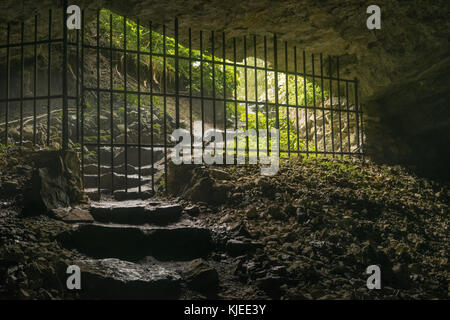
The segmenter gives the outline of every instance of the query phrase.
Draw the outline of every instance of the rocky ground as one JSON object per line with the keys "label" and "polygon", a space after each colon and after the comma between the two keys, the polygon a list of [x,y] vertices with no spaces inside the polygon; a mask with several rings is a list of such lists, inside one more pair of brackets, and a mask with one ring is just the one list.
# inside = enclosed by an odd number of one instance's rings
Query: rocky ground
{"label": "rocky ground", "polygon": [[[61,235],[77,233],[78,224],[69,224],[45,215],[21,216],[21,191],[33,169],[22,150],[3,150],[0,162],[1,183],[0,220],[0,299],[77,299],[79,294],[65,289],[66,267],[81,259],[90,266],[90,275],[95,275],[96,269],[107,269],[113,263],[120,266],[122,272],[137,272],[150,274],[158,267],[170,271],[171,284],[177,283],[176,297],[180,298],[305,299],[448,299],[449,286],[448,259],[448,220],[449,190],[447,185],[416,177],[399,167],[385,166],[348,160],[316,160],[298,159],[282,162],[279,174],[273,177],[261,177],[257,166],[219,167],[171,167],[168,186],[172,196],[147,201],[168,201],[179,206],[181,224],[193,224],[198,229],[211,230],[212,248],[198,257],[194,255],[172,261],[155,248],[155,257],[133,259],[117,256],[100,258],[124,258],[119,261],[109,259],[94,261],[79,247],[72,248],[61,241]],[[380,265],[382,276],[382,290],[368,290],[366,286],[366,267],[373,264]],[[175,233],[185,230],[176,224],[168,229]],[[91,224],[92,228],[102,228],[101,224]],[[205,291],[205,285],[214,289],[210,292]],[[144,231],[145,236],[158,236]]]}
{"label": "rocky ground", "polygon": [[[345,160],[291,160],[283,164],[278,175],[274,177],[260,177],[258,168],[242,167],[225,168],[224,181],[213,185],[213,189],[218,185],[231,183],[229,195],[213,214],[205,215],[205,221],[222,232],[225,239],[230,237],[235,240],[221,241],[229,252],[237,251],[233,267],[236,275],[242,282],[255,283],[273,298],[292,299],[430,299],[434,298],[447,299],[449,290],[448,256],[449,248],[448,225],[448,212],[449,189],[444,185],[413,176],[400,167],[382,166]],[[382,274],[382,290],[368,290],[366,286],[366,267],[373,264],[380,265]]]}

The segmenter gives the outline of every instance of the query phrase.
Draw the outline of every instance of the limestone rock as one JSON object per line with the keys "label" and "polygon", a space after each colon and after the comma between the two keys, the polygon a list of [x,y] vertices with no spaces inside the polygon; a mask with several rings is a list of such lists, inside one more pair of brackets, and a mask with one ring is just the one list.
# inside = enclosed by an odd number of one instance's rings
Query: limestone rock
{"label": "limestone rock", "polygon": [[188,267],[185,274],[187,283],[189,287],[200,292],[209,293],[216,291],[219,284],[219,279],[218,272],[203,259],[197,259],[192,261]]}
{"label": "limestone rock", "polygon": [[25,191],[24,202],[24,213],[32,215],[35,214],[45,213],[53,209],[71,207],[88,200],[83,191],[81,179],[80,161],[77,155],[74,151],[40,151],[33,154],[34,162],[34,171],[30,182]]}

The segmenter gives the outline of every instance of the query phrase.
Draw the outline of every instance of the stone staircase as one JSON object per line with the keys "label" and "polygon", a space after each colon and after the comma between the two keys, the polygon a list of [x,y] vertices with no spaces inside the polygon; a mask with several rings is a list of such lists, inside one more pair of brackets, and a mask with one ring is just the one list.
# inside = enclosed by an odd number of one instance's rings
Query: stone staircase
{"label": "stone staircase", "polygon": [[193,259],[206,258],[214,248],[210,230],[200,226],[185,213],[182,206],[156,201],[135,201],[92,203],[90,212],[94,219],[93,223],[74,224],[70,231],[66,231],[58,236],[58,242],[68,249],[76,250],[82,258],[74,262],[81,269],[82,281],[81,297],[87,299],[95,298],[114,299],[177,299],[185,282],[183,277],[185,268]]}
{"label": "stone staircase", "polygon": [[[153,195],[152,184],[153,179],[156,189],[158,179],[162,176],[164,167],[164,152],[163,148],[157,148],[141,147],[139,153],[139,147],[127,147],[126,164],[125,161],[125,147],[115,147],[113,153],[113,159],[114,167],[111,166],[111,147],[101,147],[99,154],[97,148],[92,148],[96,156],[92,155],[85,156],[84,167],[84,183],[85,191],[92,200],[99,200],[98,190],[100,189],[100,195],[112,195],[117,200],[121,200],[143,198],[148,198]],[[100,170],[99,172],[97,153],[100,158]],[[152,153],[153,155],[153,164],[152,161]]]}

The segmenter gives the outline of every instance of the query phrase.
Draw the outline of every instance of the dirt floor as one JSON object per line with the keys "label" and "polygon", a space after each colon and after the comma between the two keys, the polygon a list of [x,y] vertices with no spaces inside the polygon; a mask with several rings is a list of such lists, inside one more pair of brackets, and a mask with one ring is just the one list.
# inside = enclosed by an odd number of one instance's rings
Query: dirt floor
{"label": "dirt floor", "polygon": [[[448,299],[449,285],[448,257],[449,247],[448,219],[450,191],[446,184],[419,178],[400,167],[377,165],[357,160],[332,160],[294,159],[282,162],[279,174],[273,177],[261,177],[257,166],[219,167],[201,168],[201,177],[211,179],[211,193],[220,191],[224,194],[213,201],[209,192],[204,199],[193,197],[195,187],[168,199],[173,203],[181,204],[184,209],[183,217],[211,230],[215,248],[204,260],[218,273],[219,281],[214,297],[185,287],[179,298],[302,299]],[[8,158],[2,157],[0,165],[0,185],[2,190],[0,204],[0,299],[76,299],[78,294],[65,290],[65,269],[82,255],[75,250],[65,249],[57,240],[59,235],[73,226],[44,215],[25,217],[20,216],[21,187],[32,169],[19,151],[7,151]],[[369,290],[366,286],[368,265],[380,265],[382,279],[382,290]],[[182,263],[160,262],[184,273],[187,267]]]}

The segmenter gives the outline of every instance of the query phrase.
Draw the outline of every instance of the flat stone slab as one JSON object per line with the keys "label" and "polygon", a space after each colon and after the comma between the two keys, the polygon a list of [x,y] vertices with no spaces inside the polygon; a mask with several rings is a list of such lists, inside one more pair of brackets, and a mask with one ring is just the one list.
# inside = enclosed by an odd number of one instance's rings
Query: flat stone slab
{"label": "flat stone slab", "polygon": [[147,224],[165,225],[179,220],[181,216],[183,209],[180,205],[174,204],[159,204],[153,205],[143,201],[135,200],[128,200],[130,201],[110,202],[93,204],[90,209],[90,211],[95,220],[101,222],[107,222],[123,224],[130,224],[134,225]]}
{"label": "flat stone slab", "polygon": [[90,223],[94,222],[94,219],[90,212],[82,209],[76,208],[60,208],[56,209],[52,209],[51,211],[51,215],[55,218],[59,220],[61,220],[67,223]]}
{"label": "flat stone slab", "polygon": [[150,256],[162,261],[186,261],[206,256],[212,249],[211,233],[209,229],[189,226],[176,226],[167,228],[159,227],[136,227],[110,224],[106,225],[94,224],[85,224],[74,226],[73,230],[61,233],[58,237],[59,242],[68,249],[75,249],[91,257],[98,258],[117,258],[129,261],[139,261],[145,257]]}
{"label": "flat stone slab", "polygon": [[117,259],[110,258],[108,259],[96,259],[77,261],[76,265],[80,266],[81,272],[81,294],[83,298],[108,299],[175,299],[179,297],[181,279],[180,275],[173,271],[158,265],[143,265]]}

